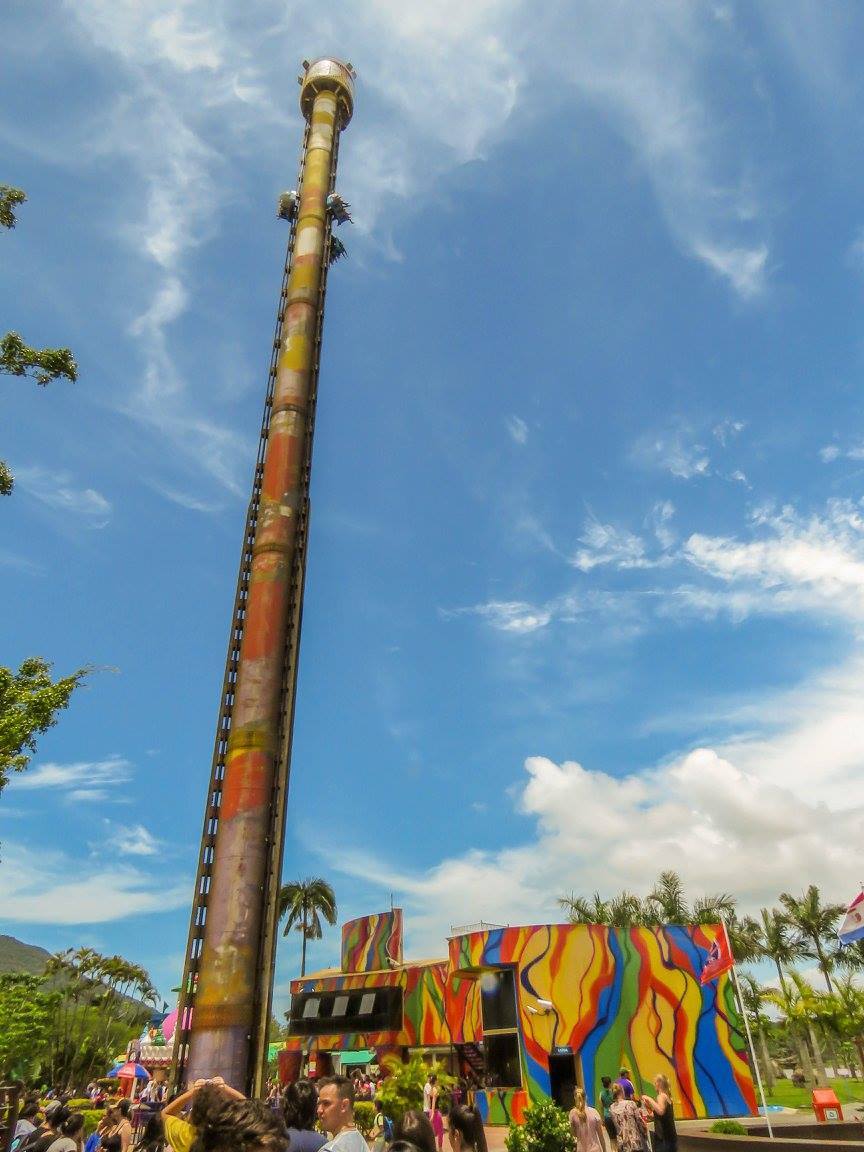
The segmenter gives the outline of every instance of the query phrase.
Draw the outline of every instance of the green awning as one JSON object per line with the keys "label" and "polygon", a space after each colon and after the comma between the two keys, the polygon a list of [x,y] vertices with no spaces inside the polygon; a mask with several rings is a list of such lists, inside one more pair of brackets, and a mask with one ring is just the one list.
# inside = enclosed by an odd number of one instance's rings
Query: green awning
{"label": "green awning", "polygon": [[342,1066],[351,1065],[359,1065],[374,1062],[375,1056],[374,1052],[369,1050],[358,1050],[356,1051],[349,1051],[340,1053],[340,1058]]}

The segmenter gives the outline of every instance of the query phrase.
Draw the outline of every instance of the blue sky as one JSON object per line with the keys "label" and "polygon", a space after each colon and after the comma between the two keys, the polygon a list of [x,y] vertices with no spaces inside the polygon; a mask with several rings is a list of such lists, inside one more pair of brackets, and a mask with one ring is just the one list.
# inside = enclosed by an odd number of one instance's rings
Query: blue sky
{"label": "blue sky", "polygon": [[[660,868],[677,867],[694,893],[730,888],[749,909],[816,881],[835,899],[850,898],[858,881],[864,798],[864,563],[862,347],[864,280],[861,41],[864,15],[855,5],[695,3],[332,3],[13,2],[0,104],[1,179],[29,192],[15,231],[2,236],[2,325],[33,343],[72,345],[81,367],[77,385],[2,383],[2,451],[18,481],[2,508],[3,664],[40,653],[64,672],[88,662],[98,669],[0,801],[0,929],[52,949],[85,943],[145,962],[167,997],[180,969],[244,513],[254,458],[286,232],[274,216],[277,193],[294,185],[301,133],[295,77],[300,59],[330,52],[352,60],[359,73],[355,119],[342,140],[339,188],[355,209],[347,260],[331,273],[316,438],[312,520],[285,876],[325,875],[334,883],[343,919],[401,902],[413,954],[439,954],[451,923],[544,921],[565,891],[647,891]],[[278,1003],[299,959],[294,940],[279,951]],[[338,933],[309,949],[312,965],[336,960]]]}

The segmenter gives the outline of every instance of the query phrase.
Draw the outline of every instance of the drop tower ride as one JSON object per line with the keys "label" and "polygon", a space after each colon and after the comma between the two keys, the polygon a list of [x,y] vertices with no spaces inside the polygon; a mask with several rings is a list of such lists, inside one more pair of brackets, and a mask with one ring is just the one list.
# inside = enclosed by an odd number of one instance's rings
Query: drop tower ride
{"label": "drop tower ride", "polygon": [[306,121],[297,192],[282,197],[280,212],[291,224],[258,453],[244,534],[197,873],[174,1046],[173,1082],[175,1086],[218,1075],[243,1093],[259,1095],[265,1074],[277,929],[277,900],[280,885],[308,533],[311,461],[327,270],[342,248],[331,232],[336,204],[338,220],[348,218],[341,199],[334,195],[340,133],[352,117],[354,72],[351,65],[327,58],[304,64],[299,105]]}

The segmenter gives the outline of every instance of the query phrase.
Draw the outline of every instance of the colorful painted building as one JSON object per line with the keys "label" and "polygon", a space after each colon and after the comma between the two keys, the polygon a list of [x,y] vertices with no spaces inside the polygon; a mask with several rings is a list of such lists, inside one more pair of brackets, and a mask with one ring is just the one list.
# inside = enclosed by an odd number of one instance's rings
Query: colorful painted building
{"label": "colorful painted building", "polygon": [[373,1049],[380,1060],[391,1053],[405,1058],[413,1049],[449,1057],[450,1066],[479,1085],[475,1099],[489,1124],[520,1118],[530,1101],[548,1095],[569,1107],[575,1084],[584,1086],[590,1102],[598,1099],[601,1075],[616,1076],[620,1067],[629,1067],[638,1090],[660,1072],[669,1077],[678,1117],[741,1115],[755,1112],[755,1098],[740,1022],[728,976],[701,986],[698,976],[719,926],[612,929],[598,925],[545,925],[471,930],[450,938],[448,959],[403,962],[401,910],[351,921],[343,927],[341,966],[292,981],[291,1032],[283,1058],[283,1073],[290,1078],[307,1068],[315,1076],[331,1071],[334,1054]]}

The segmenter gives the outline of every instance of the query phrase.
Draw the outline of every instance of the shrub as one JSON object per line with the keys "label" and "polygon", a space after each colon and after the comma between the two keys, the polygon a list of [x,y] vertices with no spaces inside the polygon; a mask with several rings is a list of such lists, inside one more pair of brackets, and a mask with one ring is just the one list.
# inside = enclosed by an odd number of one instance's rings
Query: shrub
{"label": "shrub", "polygon": [[432,1071],[436,1072],[442,1104],[454,1082],[455,1078],[447,1074],[439,1067],[430,1067],[419,1054],[414,1054],[408,1063],[403,1063],[395,1056],[386,1057],[383,1062],[386,1075],[379,1087],[376,1097],[382,1101],[384,1115],[397,1126],[406,1110],[423,1110],[423,1090],[428,1074]]}
{"label": "shrub", "polygon": [[575,1140],[570,1125],[568,1115],[551,1100],[545,1099],[531,1104],[525,1114],[524,1124],[510,1123],[505,1141],[507,1152],[575,1152]]}
{"label": "shrub", "polygon": [[747,1131],[741,1123],[735,1120],[725,1119],[720,1119],[713,1124],[710,1129],[711,1132],[730,1135],[747,1135]]}
{"label": "shrub", "polygon": [[84,1132],[85,1139],[91,1135],[96,1129],[99,1123],[104,1117],[104,1109],[80,1109],[85,1121]]}
{"label": "shrub", "polygon": [[67,1107],[72,1111],[84,1111],[92,1108],[92,1103],[89,1098],[86,1097],[82,1098],[76,1098],[70,1099],[67,1103]]}
{"label": "shrub", "polygon": [[353,1114],[356,1127],[365,1138],[368,1138],[372,1133],[375,1114],[375,1107],[373,1103],[369,1101],[359,1101],[354,1104]]}

